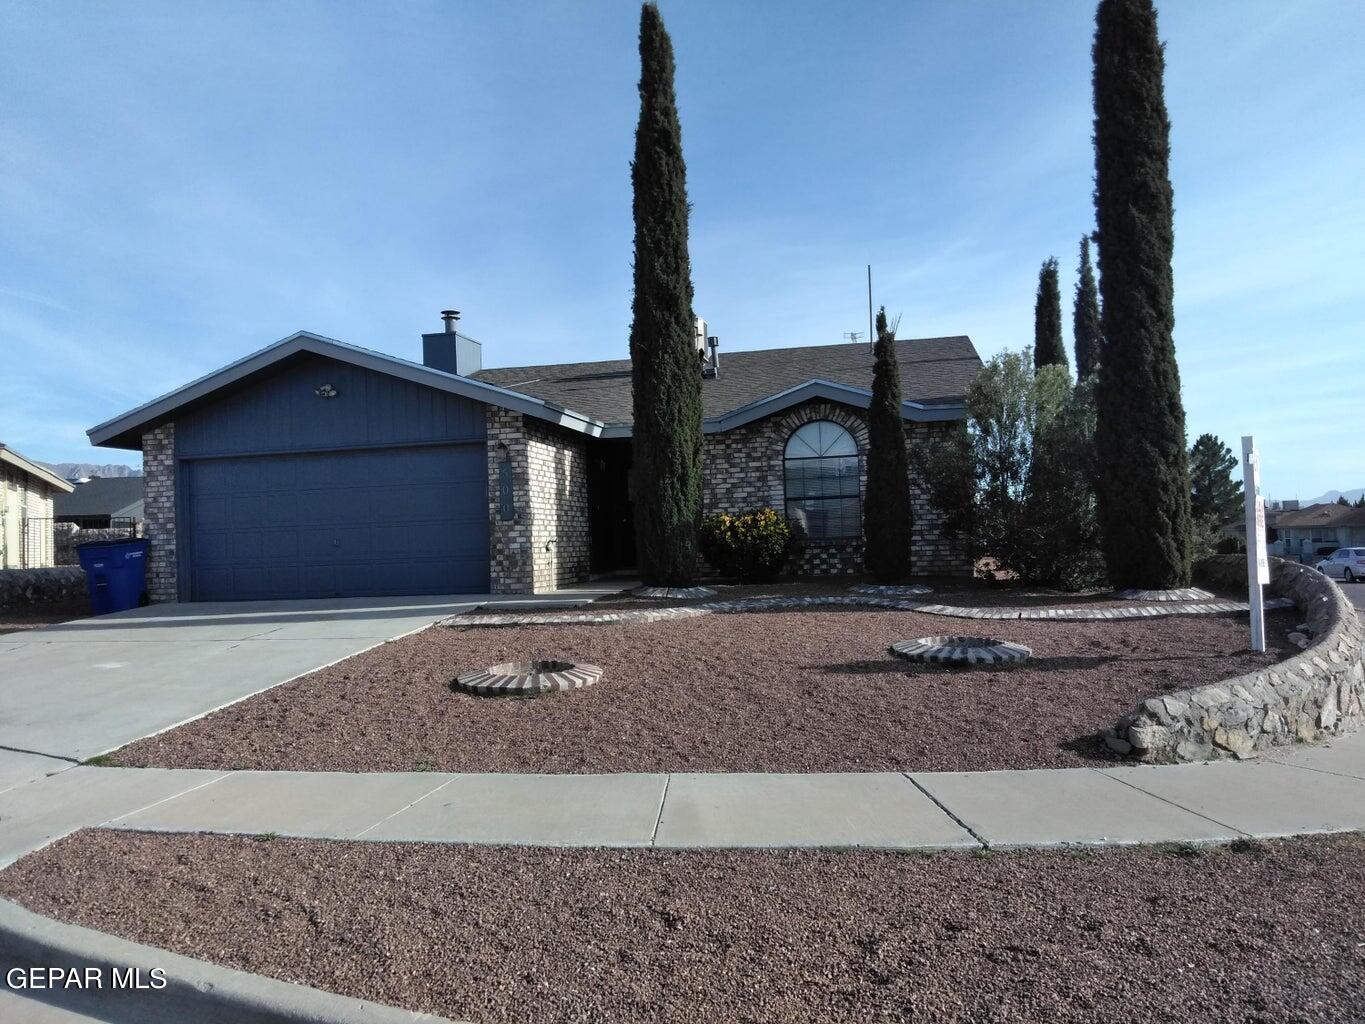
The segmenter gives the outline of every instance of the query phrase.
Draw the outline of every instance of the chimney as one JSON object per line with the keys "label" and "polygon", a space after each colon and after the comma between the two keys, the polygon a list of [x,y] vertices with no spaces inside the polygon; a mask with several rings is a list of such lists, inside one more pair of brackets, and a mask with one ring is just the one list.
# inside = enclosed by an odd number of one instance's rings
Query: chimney
{"label": "chimney", "polygon": [[461,316],[458,310],[448,309],[441,312],[444,328],[442,332],[423,334],[423,364],[434,369],[467,377],[482,369],[481,343],[456,332],[456,325]]}

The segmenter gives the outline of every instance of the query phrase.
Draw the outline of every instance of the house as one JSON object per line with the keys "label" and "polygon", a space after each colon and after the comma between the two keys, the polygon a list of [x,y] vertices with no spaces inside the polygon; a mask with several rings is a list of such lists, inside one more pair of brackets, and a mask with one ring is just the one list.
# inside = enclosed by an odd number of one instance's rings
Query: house
{"label": "house", "polygon": [[0,569],[49,567],[54,564],[53,511],[54,495],[72,492],[74,486],[0,442]]}
{"label": "house", "polygon": [[[157,601],[545,591],[634,564],[630,473],[631,371],[627,360],[483,370],[481,344],[454,331],[455,312],[447,312],[446,331],[424,335],[422,364],[301,331],[88,431],[93,445],[143,452],[145,529],[151,547],[149,591]],[[706,510],[743,510],[768,503],[804,524],[810,535],[802,571],[849,572],[861,567],[861,514],[872,368],[872,346],[859,343],[730,353],[706,352],[704,326],[698,340],[704,399],[704,499]],[[898,342],[908,444],[920,443],[965,418],[964,396],[982,361],[966,336]],[[916,488],[914,543],[919,572],[969,572],[967,561],[941,535],[938,517]]]}
{"label": "house", "polygon": [[1276,522],[1278,537],[1275,547],[1277,553],[1309,563],[1315,563],[1320,555],[1329,553],[1339,547],[1365,545],[1365,509],[1329,503],[1312,505],[1306,508],[1282,511]]}
{"label": "house", "polygon": [[139,476],[120,477],[95,477],[74,481],[75,488],[72,492],[56,495],[53,508],[55,520],[59,523],[71,523],[83,529],[104,529],[119,525],[137,526],[144,519],[143,504],[143,478]]}

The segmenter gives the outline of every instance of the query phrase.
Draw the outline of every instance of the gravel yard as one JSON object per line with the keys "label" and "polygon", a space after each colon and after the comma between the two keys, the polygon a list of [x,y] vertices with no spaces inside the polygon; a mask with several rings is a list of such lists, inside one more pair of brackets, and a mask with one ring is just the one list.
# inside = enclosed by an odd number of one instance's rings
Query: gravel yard
{"label": "gravel yard", "polygon": [[66,601],[48,603],[20,608],[0,608],[0,635],[83,618],[90,616],[90,600],[83,596]]}
{"label": "gravel yard", "polygon": [[[139,740],[114,754],[113,764],[137,766],[364,771],[549,772],[979,770],[1083,765],[1111,757],[1095,737],[1144,698],[1241,673],[1294,654],[1285,637],[1297,620],[1293,611],[1267,616],[1272,651],[1260,656],[1246,651],[1246,622],[1239,617],[1213,616],[1094,622],[978,621],[872,609],[832,607],[783,612],[727,614],[648,624],[462,628],[436,627],[374,649],[159,736]],[[453,694],[449,683],[462,672],[529,658],[559,658],[601,665],[605,674],[593,688],[530,700]],[[980,633],[1025,644],[1035,652],[1029,664],[1004,669],[961,669],[908,664],[885,653],[892,641],[955,632]]]}
{"label": "gravel yard", "polygon": [[1365,910],[1356,895],[1365,887],[1365,840],[1355,835],[1241,844],[1215,849],[1172,848],[916,855],[846,852],[667,852],[475,847],[129,833],[95,830],[70,836],[0,872],[0,894],[37,912],[232,967],[480,1024],[535,1022],[810,1022],[921,1021],[936,1024],[1066,1024],[1118,1020],[1165,1024],[1208,1018],[1231,1024],[1300,1024],[1357,1021],[1365,999]]}

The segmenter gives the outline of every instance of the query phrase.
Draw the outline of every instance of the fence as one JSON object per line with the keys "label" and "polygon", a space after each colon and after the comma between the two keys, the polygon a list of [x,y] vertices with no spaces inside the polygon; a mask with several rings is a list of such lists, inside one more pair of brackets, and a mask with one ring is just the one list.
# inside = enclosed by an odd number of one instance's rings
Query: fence
{"label": "fence", "polygon": [[80,544],[104,540],[125,540],[141,535],[141,523],[132,517],[118,518],[102,516],[59,521],[50,518],[26,517],[21,523],[20,568],[75,565],[80,562],[75,548]]}

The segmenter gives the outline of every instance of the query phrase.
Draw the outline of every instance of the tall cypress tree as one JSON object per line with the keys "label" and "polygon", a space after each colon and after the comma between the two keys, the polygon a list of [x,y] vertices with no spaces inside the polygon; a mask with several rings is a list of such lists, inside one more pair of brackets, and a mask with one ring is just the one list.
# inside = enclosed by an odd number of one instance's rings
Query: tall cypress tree
{"label": "tall cypress tree", "polygon": [[630,337],[634,415],[632,464],[637,552],[641,576],[648,585],[686,585],[695,581],[701,497],[702,431],[701,370],[694,340],[693,291],[688,243],[689,204],[674,81],[675,64],[671,41],[654,2],[642,6],[639,45],[642,69],[639,90],[641,104],[632,169],[634,227],[634,288]]}
{"label": "tall cypress tree", "polygon": [[1173,197],[1169,174],[1169,124],[1163,90],[1164,56],[1152,0],[1100,0],[1093,50],[1095,182],[1104,347],[1096,388],[1099,511],[1110,582],[1119,587],[1166,588],[1189,584],[1193,545],[1185,422],[1173,338]]}
{"label": "tall cypress tree", "polygon": [[1036,369],[1048,365],[1068,365],[1062,334],[1062,322],[1061,301],[1057,259],[1049,256],[1040,269],[1035,311],[1034,363]]}
{"label": "tall cypress tree", "polygon": [[1080,242],[1080,254],[1074,304],[1073,325],[1077,380],[1082,381],[1094,375],[1101,360],[1102,339],[1099,295],[1090,256],[1090,238],[1083,235]]}
{"label": "tall cypress tree", "polygon": [[883,583],[903,579],[911,571],[911,529],[912,525],[907,452],[902,414],[902,396],[894,333],[888,326],[885,310],[883,306],[877,313],[871,402],[868,413],[868,444],[866,497],[864,507],[864,564],[869,573]]}

